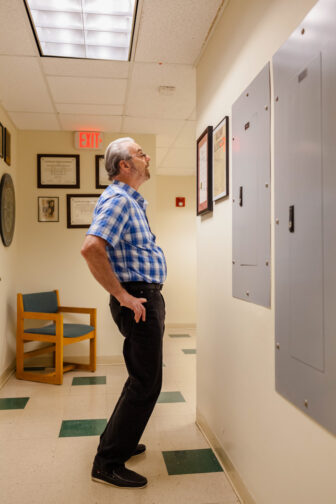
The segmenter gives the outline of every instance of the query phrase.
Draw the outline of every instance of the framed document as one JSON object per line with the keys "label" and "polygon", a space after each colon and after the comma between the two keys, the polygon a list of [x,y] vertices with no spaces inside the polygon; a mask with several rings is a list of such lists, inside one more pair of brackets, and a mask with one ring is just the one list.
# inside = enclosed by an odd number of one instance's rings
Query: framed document
{"label": "framed document", "polygon": [[13,238],[15,225],[15,194],[14,185],[11,176],[6,173],[1,177],[0,188],[0,232],[3,243],[5,246],[9,246],[11,243]]}
{"label": "framed document", "polygon": [[9,130],[6,128],[4,128],[5,143],[4,148],[4,157],[6,164],[10,166],[11,164],[11,136]]}
{"label": "framed document", "polygon": [[95,158],[95,175],[96,187],[97,189],[101,188],[105,188],[109,186],[112,182],[108,179],[108,175],[105,168],[104,157],[104,155],[96,155]]}
{"label": "framed document", "polygon": [[92,222],[93,212],[99,197],[100,197],[100,194],[67,194],[67,228],[89,228]]}
{"label": "framed document", "polygon": [[197,140],[197,215],[199,215],[212,211],[213,202],[212,201],[212,126],[208,126]]}
{"label": "framed document", "polygon": [[80,188],[80,182],[79,163],[80,159],[78,154],[74,155],[44,154],[37,154],[37,168],[38,188]]}
{"label": "framed document", "polygon": [[3,158],[4,156],[4,128],[2,124],[0,122],[0,158]]}
{"label": "framed document", "polygon": [[45,196],[41,197],[38,197],[38,222],[59,222],[59,197],[52,197]]}
{"label": "framed document", "polygon": [[215,201],[228,196],[229,194],[229,154],[228,150],[229,146],[228,137],[229,133],[228,126],[229,117],[225,116],[223,120],[214,128],[213,133],[213,200]]}

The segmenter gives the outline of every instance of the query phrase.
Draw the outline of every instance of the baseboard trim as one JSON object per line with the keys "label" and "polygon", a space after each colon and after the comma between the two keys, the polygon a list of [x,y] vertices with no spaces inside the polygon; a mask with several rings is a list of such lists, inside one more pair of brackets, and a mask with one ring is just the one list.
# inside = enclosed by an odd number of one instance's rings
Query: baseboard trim
{"label": "baseboard trim", "polygon": [[242,504],[256,504],[255,500],[252,497],[245,485],[238,472],[232,463],[228,455],[207,423],[203,415],[197,410],[196,413],[196,423],[199,428],[207,440],[217,456],[229,481],[231,484],[234,491]]}
{"label": "baseboard trim", "polygon": [[10,365],[5,370],[0,376],[0,389],[4,386],[9,379],[14,373],[15,371],[15,367],[16,363],[15,358]]}

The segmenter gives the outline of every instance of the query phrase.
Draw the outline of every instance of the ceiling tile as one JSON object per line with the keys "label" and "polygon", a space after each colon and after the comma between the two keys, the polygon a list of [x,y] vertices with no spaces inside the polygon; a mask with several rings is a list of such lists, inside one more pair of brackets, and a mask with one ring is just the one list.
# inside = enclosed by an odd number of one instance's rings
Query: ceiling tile
{"label": "ceiling tile", "polygon": [[62,127],[65,130],[75,131],[86,130],[93,130],[109,132],[119,132],[121,128],[121,116],[110,116],[76,115],[74,114],[70,115],[64,114],[60,114],[59,117]]}
{"label": "ceiling tile", "polygon": [[56,108],[58,112],[66,114],[81,114],[104,115],[109,115],[118,116],[122,115],[123,111],[123,105],[102,105],[80,104],[70,104],[56,103]]}
{"label": "ceiling tile", "polygon": [[27,14],[24,5],[23,1],[13,0],[0,0],[0,54],[13,55],[17,55],[38,56],[39,53],[35,41]]}
{"label": "ceiling tile", "polygon": [[173,144],[176,137],[176,131],[175,133],[169,134],[157,134],[156,137],[156,144],[157,148],[170,148]]}
{"label": "ceiling tile", "polygon": [[99,61],[78,59],[54,58],[42,58],[41,61],[45,74],[57,76],[89,77],[104,78],[127,78],[130,64],[129,62],[109,61]]}
{"label": "ceiling tile", "polygon": [[9,115],[13,121],[16,127],[21,130],[61,130],[56,114],[38,113],[14,112],[9,112]]}
{"label": "ceiling tile", "polygon": [[170,63],[193,64],[198,56],[205,39],[222,0],[208,0],[204,1],[194,0],[172,0],[166,1],[144,0],[136,52],[135,61],[146,62],[160,61]]}
{"label": "ceiling tile", "polygon": [[177,132],[181,127],[184,121],[176,120],[153,119],[138,117],[125,117],[124,120],[122,130],[123,132],[136,133],[160,134],[165,135],[175,138]]}
{"label": "ceiling tile", "polygon": [[[127,99],[126,109],[126,113],[131,116],[154,117],[162,118],[187,119],[194,109],[196,100],[196,70],[192,66],[182,65],[159,65],[155,63],[137,63],[134,66],[131,78],[130,87]],[[176,88],[172,95],[164,95],[159,92],[159,86],[171,86]]]}
{"label": "ceiling tile", "polygon": [[75,77],[68,77],[48,76],[47,79],[55,102],[62,103],[89,104],[106,104],[115,105],[124,103],[127,81],[126,79],[93,78]]}
{"label": "ceiling tile", "polygon": [[48,89],[39,66],[38,58],[32,57],[0,56],[0,67],[2,70],[0,73],[0,94],[4,108],[8,111],[43,112],[54,112],[51,100],[49,96]]}

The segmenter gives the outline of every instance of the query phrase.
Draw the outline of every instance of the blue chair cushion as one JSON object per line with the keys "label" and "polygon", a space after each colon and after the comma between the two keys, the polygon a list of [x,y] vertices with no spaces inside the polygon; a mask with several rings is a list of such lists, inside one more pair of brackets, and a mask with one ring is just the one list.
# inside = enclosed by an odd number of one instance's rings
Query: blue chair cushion
{"label": "blue chair cushion", "polygon": [[[67,338],[72,338],[82,336],[89,333],[94,330],[94,327],[89,325],[83,324],[79,324],[63,323],[63,336]],[[56,324],[52,324],[43,327],[26,329],[25,328],[24,333],[29,333],[51,335],[56,335]]]}
{"label": "blue chair cushion", "polygon": [[23,300],[24,311],[33,312],[53,313],[57,313],[58,309],[57,296],[55,291],[49,291],[47,292],[43,292],[30,294],[26,294],[22,296]]}

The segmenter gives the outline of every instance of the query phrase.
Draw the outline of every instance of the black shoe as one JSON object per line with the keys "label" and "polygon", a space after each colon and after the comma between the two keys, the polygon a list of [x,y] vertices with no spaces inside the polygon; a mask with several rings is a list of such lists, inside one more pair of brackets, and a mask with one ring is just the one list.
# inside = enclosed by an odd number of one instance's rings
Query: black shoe
{"label": "black shoe", "polygon": [[128,469],[122,464],[120,464],[113,468],[109,473],[102,471],[96,466],[94,464],[91,475],[92,480],[114,486],[126,488],[141,488],[147,486],[147,479],[141,475],[135,472]]}
{"label": "black shoe", "polygon": [[146,445],[142,444],[138,444],[132,456],[138,455],[146,451]]}

